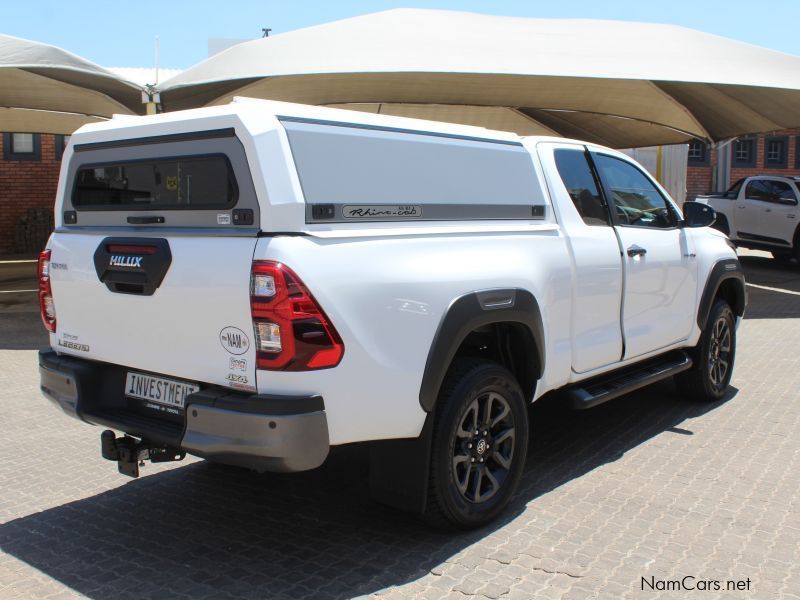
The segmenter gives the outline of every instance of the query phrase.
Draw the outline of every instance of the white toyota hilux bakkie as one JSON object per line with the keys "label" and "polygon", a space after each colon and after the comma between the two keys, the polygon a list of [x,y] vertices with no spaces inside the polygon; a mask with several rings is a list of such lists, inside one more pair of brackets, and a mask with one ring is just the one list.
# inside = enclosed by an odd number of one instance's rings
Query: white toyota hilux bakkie
{"label": "white toyota hilux bakkie", "polygon": [[238,99],[227,105],[144,117],[120,117],[76,131],[64,155],[55,211],[55,229],[39,264],[40,307],[52,346],[40,353],[41,390],[69,415],[109,429],[101,434],[102,456],[117,462],[120,472],[137,477],[139,461],[179,460],[187,454],[262,471],[303,471],[321,466],[333,446],[369,441],[371,493],[378,501],[424,514],[432,522],[463,528],[484,524],[505,508],[520,478],[529,442],[528,406],[546,393],[581,410],[672,375],[685,396],[712,402],[724,396],[734,365],[736,329],[746,304],[743,271],[727,237],[712,228],[713,208],[689,202],[680,210],[658,183],[625,154],[592,144],[559,138],[529,137],[471,127],[260,100]]}

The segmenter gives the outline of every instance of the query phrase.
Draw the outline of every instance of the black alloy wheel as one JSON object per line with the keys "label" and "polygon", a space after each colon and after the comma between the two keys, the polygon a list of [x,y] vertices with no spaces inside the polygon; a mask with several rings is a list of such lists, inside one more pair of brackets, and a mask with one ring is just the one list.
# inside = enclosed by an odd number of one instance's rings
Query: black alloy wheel
{"label": "black alloy wheel", "polygon": [[734,365],[736,345],[735,317],[728,303],[722,299],[717,299],[712,307],[698,345],[690,352],[693,362],[692,368],[675,376],[675,382],[679,390],[686,396],[694,400],[707,402],[720,400],[725,394],[730,383]]}
{"label": "black alloy wheel", "polygon": [[436,405],[431,456],[428,499],[425,518],[439,527],[466,529],[481,526],[498,516],[508,504],[522,475],[528,444],[528,424],[527,405],[519,385],[513,375],[499,364],[485,360],[467,358],[454,361],[443,383]]}

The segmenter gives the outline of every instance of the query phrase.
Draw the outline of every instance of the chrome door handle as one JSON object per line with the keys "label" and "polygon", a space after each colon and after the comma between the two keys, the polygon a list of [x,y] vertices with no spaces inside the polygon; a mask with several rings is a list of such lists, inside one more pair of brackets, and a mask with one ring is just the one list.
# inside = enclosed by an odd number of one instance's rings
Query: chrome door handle
{"label": "chrome door handle", "polygon": [[635,244],[627,248],[627,253],[629,257],[636,257],[643,256],[647,253],[646,249]]}

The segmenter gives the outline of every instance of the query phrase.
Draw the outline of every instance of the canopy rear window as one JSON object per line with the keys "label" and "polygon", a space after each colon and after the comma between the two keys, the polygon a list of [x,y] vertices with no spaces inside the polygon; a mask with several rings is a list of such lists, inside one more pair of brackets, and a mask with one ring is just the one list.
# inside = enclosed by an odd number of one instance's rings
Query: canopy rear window
{"label": "canopy rear window", "polygon": [[236,205],[238,194],[236,182],[230,163],[225,155],[207,155],[139,160],[82,166],[76,173],[72,199],[74,208],[89,210],[140,210],[225,209]]}

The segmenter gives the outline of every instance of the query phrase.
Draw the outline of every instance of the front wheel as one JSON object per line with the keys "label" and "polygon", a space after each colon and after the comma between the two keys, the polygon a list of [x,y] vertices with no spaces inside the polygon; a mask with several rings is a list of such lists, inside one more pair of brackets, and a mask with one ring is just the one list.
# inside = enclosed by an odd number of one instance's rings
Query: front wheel
{"label": "front wheel", "polygon": [[713,305],[700,341],[692,354],[694,363],[691,369],[675,376],[675,382],[680,391],[693,400],[709,402],[716,401],[723,397],[730,383],[734,364],[736,345],[735,316],[726,300],[718,299]]}
{"label": "front wheel", "polygon": [[448,372],[438,399],[434,426],[428,501],[426,518],[438,526],[466,529],[480,526],[494,519],[507,505],[522,475],[528,444],[528,425],[526,404],[520,387],[512,374],[500,365],[488,361],[469,359],[457,359]]}

